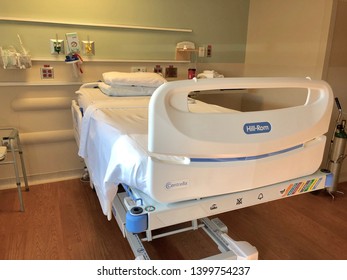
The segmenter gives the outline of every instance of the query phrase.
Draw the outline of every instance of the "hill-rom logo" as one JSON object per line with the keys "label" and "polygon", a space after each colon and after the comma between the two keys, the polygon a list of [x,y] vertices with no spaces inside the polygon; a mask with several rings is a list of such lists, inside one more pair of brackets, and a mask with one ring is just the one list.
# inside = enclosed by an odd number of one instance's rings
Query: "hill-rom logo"
{"label": "hill-rom logo", "polygon": [[257,122],[253,123],[246,123],[243,127],[244,132],[247,134],[255,134],[264,133],[268,133],[270,132],[272,128],[270,123],[268,122]]}

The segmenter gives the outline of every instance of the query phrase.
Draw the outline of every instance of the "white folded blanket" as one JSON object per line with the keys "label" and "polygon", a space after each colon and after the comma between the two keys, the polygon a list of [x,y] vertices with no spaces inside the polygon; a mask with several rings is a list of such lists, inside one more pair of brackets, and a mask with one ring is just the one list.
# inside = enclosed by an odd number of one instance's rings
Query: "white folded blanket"
{"label": "white folded blanket", "polygon": [[0,161],[4,159],[5,159],[7,150],[8,149],[4,146],[0,146]]}
{"label": "white folded blanket", "polygon": [[148,72],[134,72],[130,73],[120,72],[107,72],[103,73],[103,79],[105,83],[111,86],[117,86],[121,85],[128,86],[132,86],[153,87],[157,87],[165,83],[166,79],[162,77],[162,76],[156,73]]}

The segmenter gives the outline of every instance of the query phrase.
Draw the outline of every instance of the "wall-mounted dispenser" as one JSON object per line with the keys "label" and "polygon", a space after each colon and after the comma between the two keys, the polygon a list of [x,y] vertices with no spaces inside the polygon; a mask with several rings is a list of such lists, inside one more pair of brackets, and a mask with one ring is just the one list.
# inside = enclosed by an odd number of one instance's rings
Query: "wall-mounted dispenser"
{"label": "wall-mounted dispenser", "polygon": [[58,39],[58,35],[56,33],[56,38],[54,39],[50,39],[50,52],[52,55],[56,55],[63,54],[65,53],[64,42],[64,40],[60,39]]}
{"label": "wall-mounted dispenser", "polygon": [[80,45],[77,33],[73,32],[74,33],[66,33],[67,45],[67,47],[69,54],[73,54],[81,52],[80,51]]}
{"label": "wall-mounted dispenser", "polygon": [[88,37],[87,41],[82,41],[82,54],[85,55],[95,55],[95,45],[94,41],[90,41],[89,36]]}
{"label": "wall-mounted dispenser", "polygon": [[176,48],[176,60],[183,61],[190,61],[191,59],[191,53],[193,53],[199,51],[195,48],[195,44],[192,42],[188,41],[185,41],[177,43]]}

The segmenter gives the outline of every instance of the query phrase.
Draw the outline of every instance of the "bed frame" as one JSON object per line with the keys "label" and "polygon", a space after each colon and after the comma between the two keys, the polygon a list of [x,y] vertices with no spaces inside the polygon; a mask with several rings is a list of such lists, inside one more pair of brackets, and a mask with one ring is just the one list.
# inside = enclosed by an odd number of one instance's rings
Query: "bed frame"
{"label": "bed frame", "polygon": [[[208,259],[253,260],[258,259],[258,252],[256,248],[246,241],[235,241],[228,234],[228,227],[215,215],[255,205],[306,193],[325,189],[333,186],[333,175],[325,170],[316,172],[311,175],[284,182],[250,190],[182,202],[170,204],[163,204],[156,201],[140,192],[133,190],[129,190],[125,187],[128,191],[118,193],[113,202],[113,213],[124,237],[127,238],[136,259],[151,259],[145,248],[144,243],[159,238],[191,230],[197,230],[202,228],[216,244],[221,253],[205,258]],[[172,230],[166,230],[157,235],[154,230],[161,229],[167,229],[173,225],[179,225],[178,229]],[[185,222],[191,222],[191,226],[186,227]],[[209,219],[212,215],[213,219]]]}
{"label": "bed frame", "polygon": [[[137,258],[149,258],[140,243],[153,240],[152,231],[172,225],[192,221],[191,229],[204,228],[217,244],[222,253],[215,258],[256,259],[258,255],[256,248],[245,242],[235,242],[226,235],[225,227],[218,219],[210,220],[205,217],[253,205],[325,188],[331,185],[331,174],[318,171],[322,161],[326,140],[325,134],[328,130],[333,104],[333,95],[328,83],[298,78],[222,78],[170,82],[161,86],[155,91],[150,100],[148,118],[148,189],[146,193],[125,185],[126,193],[118,193],[113,202],[113,213],[124,235],[129,241]],[[287,108],[254,112],[194,113],[190,112],[187,102],[188,95],[196,91],[220,89],[269,89],[279,89],[279,95],[282,88],[299,89],[307,89],[307,99],[305,104]],[[138,234],[145,232],[146,237],[141,239]]]}

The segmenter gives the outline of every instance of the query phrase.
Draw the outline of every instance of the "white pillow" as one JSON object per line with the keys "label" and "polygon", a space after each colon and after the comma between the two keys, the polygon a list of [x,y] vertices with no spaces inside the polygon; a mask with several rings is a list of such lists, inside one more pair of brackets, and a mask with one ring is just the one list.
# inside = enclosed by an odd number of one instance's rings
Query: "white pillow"
{"label": "white pillow", "polygon": [[115,86],[111,86],[101,82],[98,85],[101,91],[105,94],[111,96],[149,96],[153,94],[153,92],[158,88],[156,87],[151,87],[131,86],[127,85],[121,86],[123,85]]}
{"label": "white pillow", "polygon": [[112,86],[117,85],[130,85],[148,87],[157,87],[165,83],[166,79],[161,76],[160,74],[149,72],[133,72],[129,73],[123,72],[106,72],[104,73],[103,74],[103,79],[105,83]]}

